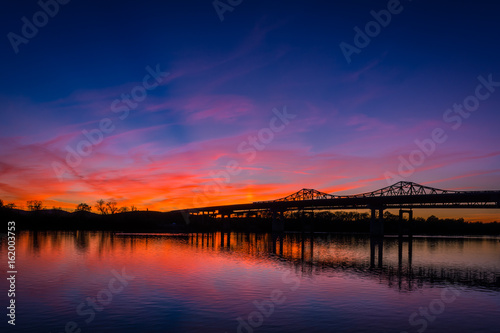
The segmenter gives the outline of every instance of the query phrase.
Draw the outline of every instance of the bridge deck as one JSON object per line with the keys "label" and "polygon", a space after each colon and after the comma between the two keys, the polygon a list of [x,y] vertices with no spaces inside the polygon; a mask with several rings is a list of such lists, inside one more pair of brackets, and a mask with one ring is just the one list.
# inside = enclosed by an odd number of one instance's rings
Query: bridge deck
{"label": "bridge deck", "polygon": [[500,191],[458,191],[442,190],[424,186],[409,182],[400,182],[395,185],[371,192],[349,196],[337,196],[320,192],[315,190],[305,189],[284,198],[278,200],[228,205],[213,206],[179,210],[185,212],[196,214],[203,213],[228,215],[234,213],[269,211],[317,210],[356,209],[370,209],[427,208],[500,208]]}

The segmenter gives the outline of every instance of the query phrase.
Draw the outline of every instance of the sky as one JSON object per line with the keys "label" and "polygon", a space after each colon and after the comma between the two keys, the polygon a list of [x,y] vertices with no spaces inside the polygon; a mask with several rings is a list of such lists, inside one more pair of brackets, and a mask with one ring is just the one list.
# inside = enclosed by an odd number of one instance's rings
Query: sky
{"label": "sky", "polygon": [[[498,16],[500,5],[495,1],[432,1],[428,0],[380,1],[276,1],[244,0],[140,1],[25,0],[5,3],[0,15],[0,28],[4,36],[0,45],[0,199],[25,208],[27,200],[42,200],[45,206],[72,210],[81,202],[92,204],[99,199],[118,201],[118,206],[134,206],[144,209],[164,211],[201,206],[252,202],[283,197],[305,187],[342,195],[371,191],[404,180],[444,189],[461,190],[500,190],[500,109],[500,57]],[[463,211],[441,211],[442,216],[462,216],[469,220],[500,220],[500,211]]]}

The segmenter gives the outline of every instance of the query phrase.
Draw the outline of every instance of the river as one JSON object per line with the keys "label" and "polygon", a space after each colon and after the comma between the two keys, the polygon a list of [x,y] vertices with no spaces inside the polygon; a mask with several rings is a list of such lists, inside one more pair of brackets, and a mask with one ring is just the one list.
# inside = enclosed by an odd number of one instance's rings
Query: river
{"label": "river", "polygon": [[[117,234],[106,232],[24,232],[17,235],[16,254],[16,327],[7,327],[17,332],[304,332],[500,332],[500,237],[414,237],[411,241],[388,236],[382,241],[362,235],[344,235],[287,233],[283,235],[243,233],[143,234]],[[0,248],[1,262],[7,263],[7,241],[3,236]],[[2,293],[5,298],[9,285],[2,278]]]}

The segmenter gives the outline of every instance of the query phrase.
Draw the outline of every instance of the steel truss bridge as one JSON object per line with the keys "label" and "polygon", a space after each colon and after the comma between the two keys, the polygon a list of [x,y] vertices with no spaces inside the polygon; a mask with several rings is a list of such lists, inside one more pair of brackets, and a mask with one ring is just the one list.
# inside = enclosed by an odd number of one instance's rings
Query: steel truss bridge
{"label": "steel truss bridge", "polygon": [[[275,220],[282,220],[283,213],[287,211],[307,211],[351,209],[371,209],[372,227],[372,233],[383,233],[383,210],[388,209],[400,209],[400,219],[404,213],[409,213],[409,219],[412,220],[412,209],[421,208],[469,208],[489,208],[500,208],[500,191],[464,191],[444,190],[405,181],[401,181],[393,185],[370,192],[352,195],[337,195],[325,193],[312,189],[304,189],[282,198],[274,200],[249,203],[195,208],[177,211],[194,215],[207,215],[211,217],[222,217],[252,216],[264,212],[272,212]],[[273,220],[273,231],[276,225]],[[281,228],[278,222],[276,229]]]}

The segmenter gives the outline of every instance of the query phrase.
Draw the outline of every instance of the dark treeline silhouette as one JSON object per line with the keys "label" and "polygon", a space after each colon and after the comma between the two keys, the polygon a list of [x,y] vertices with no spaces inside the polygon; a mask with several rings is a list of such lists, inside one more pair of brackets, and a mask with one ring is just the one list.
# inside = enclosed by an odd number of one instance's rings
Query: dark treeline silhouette
{"label": "dark treeline silhouette", "polygon": [[[92,212],[92,207],[85,203],[80,203],[74,212],[69,212],[58,209],[44,209],[41,201],[34,200],[27,203],[29,211],[15,209],[13,205],[4,205],[0,199],[0,214],[4,220],[14,220],[19,229],[32,230],[97,230],[147,232],[176,231],[212,231],[223,230],[246,231],[270,231],[273,218],[272,212],[264,212],[252,217],[236,217],[223,219],[206,216],[190,216],[186,213],[172,212],[138,211],[135,206],[118,208],[116,201],[105,201],[101,199],[96,202],[95,209],[99,214]],[[353,233],[370,233],[370,215],[365,212],[349,211],[321,212],[284,212],[285,231],[307,231]],[[431,216],[426,219],[419,217],[415,218],[411,223],[404,221],[405,227],[410,229],[412,234],[431,235],[500,235],[500,223],[465,222],[462,218],[456,219],[442,219],[435,216]],[[387,211],[384,214],[384,226],[385,234],[398,234],[399,228],[399,217]]]}
{"label": "dark treeline silhouette", "polygon": [[[290,220],[290,227],[294,230],[300,230],[304,220],[307,226],[308,223],[313,226],[314,230],[334,232],[359,232],[368,233],[370,229],[370,215],[366,213],[338,211],[334,212],[327,212],[309,213],[300,214],[298,213],[291,213],[286,221]],[[465,222],[463,218],[454,219],[450,218],[439,218],[433,215],[426,219],[419,217],[414,218],[410,224],[406,218],[403,221],[404,226],[410,229],[413,234],[432,235],[477,235],[481,234],[490,235],[500,235],[500,223],[496,222],[489,223],[473,222]],[[387,211],[384,214],[384,230],[386,234],[398,234],[400,225],[399,216]]]}
{"label": "dark treeline silhouette", "polygon": [[[370,233],[370,215],[365,212],[347,211],[323,212],[284,212],[285,231],[307,231],[349,233]],[[453,219],[448,218],[442,219],[433,215],[425,219],[420,217],[414,218],[410,224],[407,219],[402,220],[404,227],[410,230],[413,235],[500,235],[500,223],[496,222],[487,223],[477,222],[465,222],[463,218]],[[229,230],[240,231],[270,231],[273,218],[272,213],[268,212],[255,217],[230,218],[226,223],[220,218],[216,219],[202,216],[190,216],[191,224],[198,230],[220,230],[229,226]],[[399,216],[386,211],[384,215],[384,229],[386,235],[398,235],[400,227]]]}
{"label": "dark treeline silhouette", "polygon": [[183,216],[179,214],[149,211],[130,211],[100,214],[82,210],[71,212],[55,209],[49,209],[29,211],[0,207],[0,214],[2,220],[15,221],[17,230],[96,230],[119,231],[149,232],[170,231],[184,231],[186,227]]}

